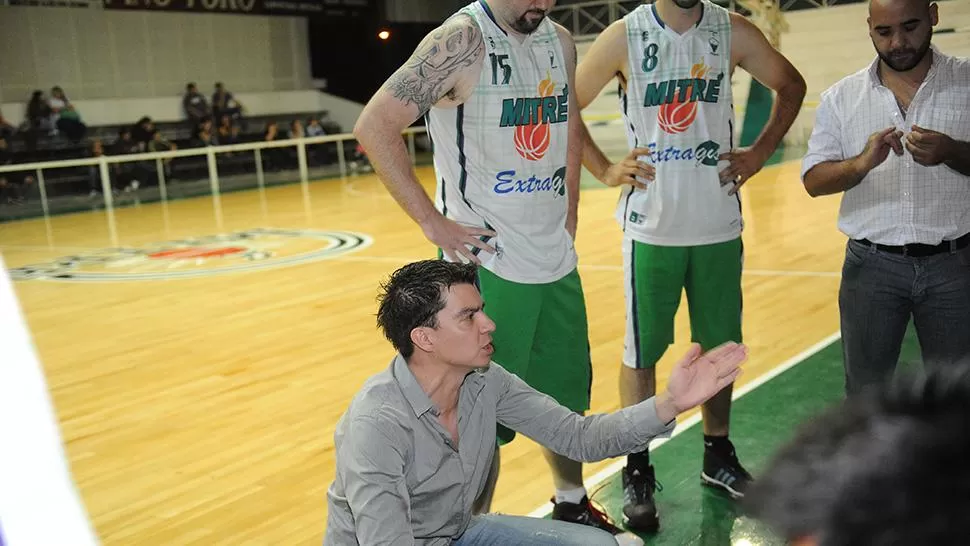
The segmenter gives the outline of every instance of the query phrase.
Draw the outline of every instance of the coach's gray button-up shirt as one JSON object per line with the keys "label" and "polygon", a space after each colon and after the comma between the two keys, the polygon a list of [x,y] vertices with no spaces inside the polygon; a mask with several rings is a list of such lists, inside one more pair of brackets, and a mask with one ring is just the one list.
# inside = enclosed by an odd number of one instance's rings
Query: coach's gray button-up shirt
{"label": "coach's gray button-up shirt", "polygon": [[447,545],[466,530],[472,513],[472,503],[483,489],[495,446],[497,422],[525,435],[572,460],[595,461],[641,450],[656,436],[669,436],[676,422],[660,423],[653,399],[608,415],[582,416],[560,405],[550,397],[538,392],[497,364],[468,374],[459,393],[457,449],[437,417],[439,413],[417,382],[404,359],[398,354],[386,370],[368,379],[338,423],[334,437],[336,453],[336,477],[328,492],[328,520],[324,546],[406,544],[430,546]]}

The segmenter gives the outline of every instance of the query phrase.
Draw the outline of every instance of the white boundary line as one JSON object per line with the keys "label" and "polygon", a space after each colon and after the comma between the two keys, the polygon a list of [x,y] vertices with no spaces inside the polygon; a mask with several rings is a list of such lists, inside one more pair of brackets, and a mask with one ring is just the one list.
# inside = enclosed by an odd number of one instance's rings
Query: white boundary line
{"label": "white boundary line", "polygon": [[[732,399],[737,400],[786,371],[814,355],[841,338],[840,332],[835,332],[805,350],[734,391]],[[625,464],[625,458],[620,458],[589,478],[585,484],[587,490],[592,490],[612,476],[621,471]],[[662,438],[651,442],[650,451],[653,451],[681,433],[701,422],[701,414],[698,412],[689,418],[678,424],[672,432],[670,438]],[[547,516],[552,510],[551,504],[547,502],[532,512],[527,516],[541,518]]]}
{"label": "white boundary line", "polygon": [[[772,277],[800,277],[823,278],[837,278],[841,277],[841,272],[819,271],[748,269],[744,269],[741,273],[745,276]],[[0,244],[0,249],[27,251],[80,252],[100,250],[106,247],[59,245],[48,246],[38,245]],[[367,256],[350,255],[340,257],[338,260],[363,262],[404,264],[421,257]],[[596,271],[622,271],[622,265],[612,265],[580,264],[579,268],[583,270]],[[432,255],[428,254],[426,258]]]}
{"label": "white boundary line", "polygon": [[[746,269],[742,271],[743,276],[768,277],[798,277],[821,278],[837,278],[841,277],[841,272],[783,270]],[[62,246],[56,245],[52,246],[34,245],[0,244],[0,249],[27,251],[82,252],[100,250],[105,247],[89,246],[72,246],[68,245]],[[337,257],[338,260],[363,262],[403,264],[421,257],[365,256],[348,256]],[[583,270],[598,271],[622,271],[622,266],[614,265],[586,265],[580,264],[579,268]],[[424,257],[430,258],[431,254]]]}

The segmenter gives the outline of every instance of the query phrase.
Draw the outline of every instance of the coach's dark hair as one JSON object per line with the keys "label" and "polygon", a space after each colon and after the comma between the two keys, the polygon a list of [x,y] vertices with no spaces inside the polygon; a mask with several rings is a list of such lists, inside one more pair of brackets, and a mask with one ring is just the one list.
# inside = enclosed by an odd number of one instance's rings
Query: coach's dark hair
{"label": "coach's dark hair", "polygon": [[779,451],[762,477],[756,480],[744,500],[748,514],[769,524],[788,541],[813,538],[819,546],[884,546],[924,544],[938,546],[970,544],[970,369],[966,366],[935,366],[919,375],[903,375],[885,387],[857,394],[803,426],[792,440]]}
{"label": "coach's dark hair", "polygon": [[477,267],[473,264],[454,263],[441,260],[426,260],[409,264],[395,271],[381,287],[381,292],[378,297],[379,305],[377,316],[377,323],[385,336],[403,357],[409,358],[415,350],[409,334],[414,328],[423,326],[430,327],[437,327],[436,314],[446,306],[445,291],[454,284],[477,284]]}

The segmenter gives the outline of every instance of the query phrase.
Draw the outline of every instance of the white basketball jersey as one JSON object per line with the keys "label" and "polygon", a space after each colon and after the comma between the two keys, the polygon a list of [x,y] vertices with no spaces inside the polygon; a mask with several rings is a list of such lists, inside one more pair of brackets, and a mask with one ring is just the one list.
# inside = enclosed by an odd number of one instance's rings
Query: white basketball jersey
{"label": "white basketball jersey", "polygon": [[441,213],[461,224],[489,228],[497,233],[496,239],[487,241],[498,248],[496,253],[477,252],[483,266],[502,278],[516,282],[534,284],[556,281],[575,269],[577,262],[573,241],[564,227],[567,210],[566,168],[568,103],[566,62],[555,27],[547,18],[523,43],[506,35],[495,21],[487,6],[478,0],[457,12],[471,17],[483,33],[485,55],[479,80],[469,100],[456,108],[430,108],[427,123],[433,146],[437,181],[436,204]]}
{"label": "white basketball jersey", "polygon": [[654,4],[642,5],[624,17],[628,42],[629,76],[625,92],[620,92],[620,102],[630,147],[647,147],[653,152],[649,158],[640,157],[656,168],[656,179],[643,190],[624,185],[615,215],[626,235],[640,242],[668,246],[688,246],[718,243],[738,238],[743,228],[739,196],[727,194],[731,186],[720,186],[718,172],[728,164],[718,160],[718,155],[734,148],[734,119],[731,80],[731,25],[728,11],[705,0],[701,0],[702,16],[698,23],[682,35],[667,27],[659,17]]}

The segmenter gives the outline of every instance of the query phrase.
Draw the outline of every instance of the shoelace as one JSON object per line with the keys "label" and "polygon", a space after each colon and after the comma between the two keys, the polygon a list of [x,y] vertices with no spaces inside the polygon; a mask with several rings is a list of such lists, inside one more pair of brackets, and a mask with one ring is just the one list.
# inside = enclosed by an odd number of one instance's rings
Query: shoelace
{"label": "shoelace", "polygon": [[588,512],[591,519],[598,523],[597,527],[600,527],[610,531],[614,531],[619,530],[614,521],[606,512],[604,507],[598,502],[589,497],[588,502]]}

